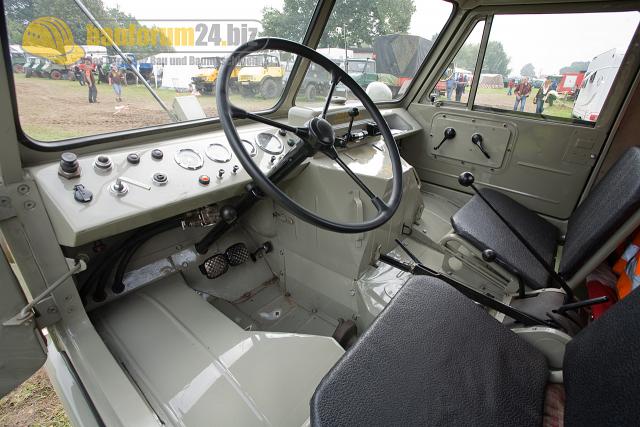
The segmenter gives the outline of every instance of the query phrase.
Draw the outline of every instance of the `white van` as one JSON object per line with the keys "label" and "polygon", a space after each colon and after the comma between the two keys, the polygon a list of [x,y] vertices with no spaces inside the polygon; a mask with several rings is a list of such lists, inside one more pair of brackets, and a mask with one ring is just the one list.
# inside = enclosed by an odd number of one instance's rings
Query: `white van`
{"label": "white van", "polygon": [[594,122],[596,121],[607,97],[625,53],[616,53],[616,49],[612,49],[593,58],[587,70],[572,112],[573,117],[583,120]]}

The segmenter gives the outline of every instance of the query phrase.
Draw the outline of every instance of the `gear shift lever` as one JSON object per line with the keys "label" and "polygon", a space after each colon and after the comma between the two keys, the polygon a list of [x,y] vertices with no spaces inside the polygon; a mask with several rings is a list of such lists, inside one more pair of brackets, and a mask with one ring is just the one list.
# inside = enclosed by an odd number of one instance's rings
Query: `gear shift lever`
{"label": "gear shift lever", "polygon": [[[474,185],[475,178],[471,172],[464,172],[459,175],[458,181],[462,186],[472,188],[476,195],[478,195],[498,217],[543,267],[551,277],[556,284],[566,292],[568,301],[574,301],[574,295],[573,291],[564,280],[542,257],[529,243],[525,238],[490,202]],[[521,288],[521,294],[523,293]]]}
{"label": "gear shift lever", "polygon": [[434,146],[434,151],[435,151],[439,150],[442,145],[448,140],[455,138],[456,134],[455,128],[449,127],[444,130],[444,137],[442,141],[435,147]]}

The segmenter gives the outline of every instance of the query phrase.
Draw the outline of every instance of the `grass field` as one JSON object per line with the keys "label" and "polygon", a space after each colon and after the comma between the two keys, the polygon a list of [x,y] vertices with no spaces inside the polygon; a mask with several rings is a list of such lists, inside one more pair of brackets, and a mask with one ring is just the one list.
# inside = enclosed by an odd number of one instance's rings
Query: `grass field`
{"label": "grass field", "polygon": [[64,409],[53,388],[45,371],[41,369],[18,388],[6,396],[0,399],[0,426],[23,427],[70,427],[71,425],[65,413]]}

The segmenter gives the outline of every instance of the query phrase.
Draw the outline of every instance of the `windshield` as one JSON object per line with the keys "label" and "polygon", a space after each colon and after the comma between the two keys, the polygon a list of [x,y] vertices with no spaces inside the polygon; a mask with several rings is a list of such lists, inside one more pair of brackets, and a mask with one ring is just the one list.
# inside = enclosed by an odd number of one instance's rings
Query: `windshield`
{"label": "windshield", "polygon": [[[441,0],[404,0],[363,2],[359,0],[338,0],[322,36],[318,51],[333,60],[353,77],[356,83],[371,94],[375,93],[374,101],[390,101],[401,98],[407,90],[429,53],[436,38],[443,28],[452,12],[452,4]],[[316,107],[323,105],[323,98],[328,94],[330,87],[330,76],[309,70],[296,97],[296,105]],[[335,93],[338,97],[353,100],[352,96],[343,85],[339,85]]]}
{"label": "windshield", "polygon": [[[72,0],[4,0],[11,51],[12,63],[20,124],[26,135],[38,141],[55,141],[206,118],[217,117],[215,91],[220,62],[241,44],[258,37],[279,35],[284,27],[290,40],[302,42],[318,0],[242,0],[230,2],[203,2],[199,0],[183,0],[178,4],[146,0],[83,0],[95,22]],[[247,57],[231,74],[230,89],[231,102],[241,108],[255,112],[269,110],[280,101],[286,82],[286,65],[296,62],[293,56],[279,52],[268,52]],[[116,43],[124,57],[113,47],[111,41]]]}
{"label": "windshield", "polygon": [[[41,142],[55,141],[217,117],[215,94],[220,63],[241,44],[259,37],[280,37],[302,43],[317,6],[318,0],[242,0],[231,2],[203,2],[199,0],[182,0],[178,8],[174,3],[148,0],[82,0],[80,6],[73,0],[5,0],[4,5],[12,57],[12,62],[20,125],[26,135]],[[452,11],[452,3],[440,0],[377,0],[365,2],[358,0],[337,0],[317,50],[338,63],[365,89],[372,83],[384,85],[391,98],[399,98],[404,94]],[[267,111],[276,106],[282,97],[297,58],[285,52],[265,52],[247,57],[232,71],[229,83],[231,103],[243,109],[254,112]],[[295,103],[317,104],[328,89],[328,73],[310,66]],[[341,85],[336,95],[351,97]]]}

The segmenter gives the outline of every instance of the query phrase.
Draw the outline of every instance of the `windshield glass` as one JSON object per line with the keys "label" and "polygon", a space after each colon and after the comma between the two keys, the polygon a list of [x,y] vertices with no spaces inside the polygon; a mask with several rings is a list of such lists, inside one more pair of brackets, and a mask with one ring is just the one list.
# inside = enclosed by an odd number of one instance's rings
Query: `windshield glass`
{"label": "windshield glass", "polygon": [[[401,98],[413,80],[422,64],[427,57],[436,38],[443,28],[452,12],[453,7],[451,3],[440,0],[379,0],[364,2],[360,0],[337,0],[317,50],[331,59],[355,79],[356,83],[367,90],[374,101],[388,101]],[[319,73],[315,70],[309,68],[296,98],[297,105],[316,107],[323,105],[323,98],[328,94],[330,87],[330,76],[326,73]],[[352,96],[343,85],[339,85],[335,93],[338,98],[353,100]]]}
{"label": "windshield glass", "polygon": [[[179,3],[145,0],[82,0],[96,21],[88,17],[73,0],[4,0],[20,124],[27,136],[40,141],[54,141],[194,120],[217,116],[215,93],[220,62],[241,44],[258,37],[279,35],[284,27],[290,40],[302,42],[318,0],[242,0],[230,2],[203,2],[199,0],[183,0]],[[254,112],[272,109],[282,96],[287,77],[295,58],[281,51],[248,56],[231,74],[230,95],[232,103],[241,108]],[[110,40],[118,45],[125,58],[119,55]]]}

